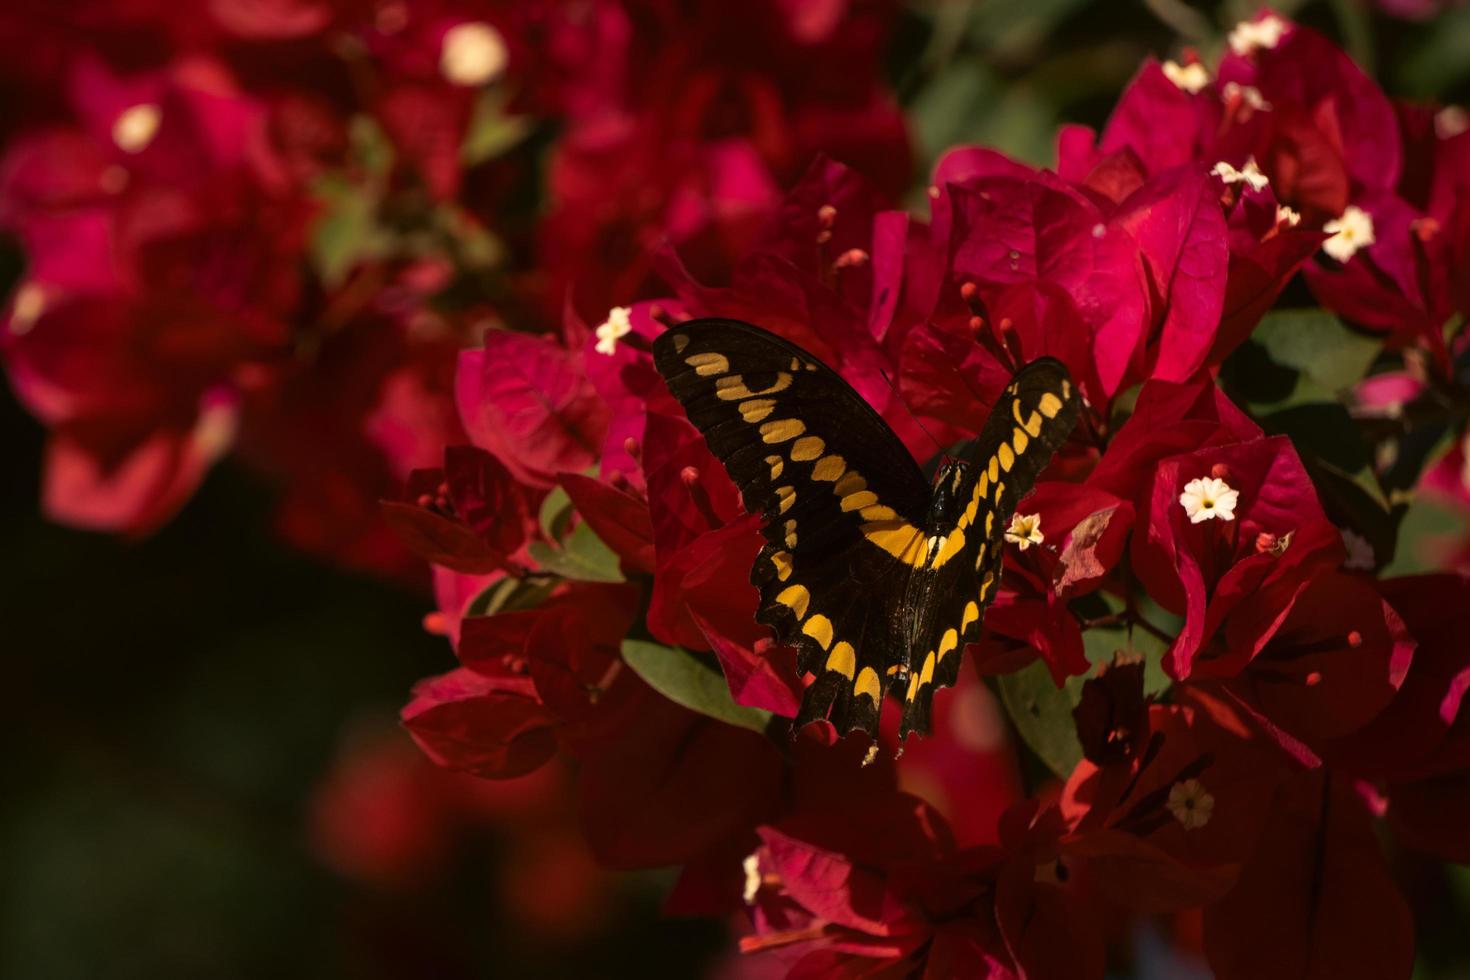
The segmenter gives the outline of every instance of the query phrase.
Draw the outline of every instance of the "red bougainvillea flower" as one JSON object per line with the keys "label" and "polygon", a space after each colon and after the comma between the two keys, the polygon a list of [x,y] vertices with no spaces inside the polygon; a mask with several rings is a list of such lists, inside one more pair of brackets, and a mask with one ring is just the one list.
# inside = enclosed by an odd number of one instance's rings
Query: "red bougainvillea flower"
{"label": "red bougainvillea flower", "polygon": [[1464,696],[1470,689],[1470,663],[1462,639],[1466,621],[1466,581],[1458,576],[1440,574],[1385,580],[1379,588],[1417,642],[1409,673],[1390,703],[1372,722],[1328,747],[1328,757],[1345,771],[1365,777],[1385,787],[1389,819],[1397,834],[1410,844],[1453,861],[1466,861],[1467,849],[1464,828],[1470,802],[1470,715]]}
{"label": "red bougainvillea flower", "polygon": [[778,188],[793,181],[820,150],[862,167],[894,195],[907,183],[908,142],[902,117],[874,72],[890,13],[883,4],[837,17],[803,17],[790,5],[762,0],[737,11],[717,3],[700,3],[687,10],[646,9],[639,31],[629,39],[618,84],[600,104],[578,106],[551,161],[550,190],[553,206],[542,231],[541,254],[554,279],[556,297],[572,289],[579,309],[589,317],[617,303],[646,297],[653,286],[651,257],[666,241],[677,245],[698,276],[717,276],[749,247],[778,199]]}
{"label": "red bougainvillea flower", "polygon": [[1401,617],[1364,577],[1345,573],[1320,574],[1301,592],[1282,624],[1244,671],[1224,684],[1226,691],[1241,702],[1305,762],[1312,762],[1311,754],[1301,752],[1300,743],[1319,748],[1370,723],[1391,701],[1401,687],[1410,668],[1415,644]]}
{"label": "red bougainvillea flower", "polygon": [[1140,911],[1156,913],[1212,903],[1230,891],[1240,865],[1253,851],[1271,807],[1272,788],[1287,775],[1276,749],[1242,714],[1221,701],[1188,689],[1177,704],[1145,706],[1142,697],[1142,664],[1114,665],[1102,678],[1087,681],[1089,710],[1110,716],[1106,723],[1080,729],[1089,758],[1078,764],[1063,792],[1061,807],[1071,829],[1062,844],[1063,852],[1087,863],[1089,882],[1111,901]]}
{"label": "red bougainvillea flower", "polygon": [[796,820],[760,829],[760,845],[747,861],[747,900],[753,907],[756,933],[742,940],[742,949],[785,964],[788,976],[980,976],[996,978],[1102,977],[1102,940],[1054,872],[1059,824],[1051,810],[1033,822],[1035,804],[1020,804],[1005,816],[1001,846],[955,851],[941,819],[911,799],[897,796],[855,813],[857,820]]}
{"label": "red bougainvillea flower", "polygon": [[1409,910],[1392,882],[1363,804],[1349,785],[1324,770],[1316,770],[1288,780],[1254,851],[1242,869],[1236,886],[1219,902],[1206,908],[1204,916],[1204,944],[1214,974],[1224,980],[1263,978],[1273,980],[1315,975],[1362,978],[1409,976],[1413,959],[1413,930]]}
{"label": "red bougainvillea flower", "polygon": [[1172,676],[1233,676],[1251,660],[1280,625],[1301,591],[1314,576],[1339,564],[1344,557],[1340,534],[1324,515],[1313,486],[1288,439],[1264,437],[1210,385],[1174,387],[1155,382],[1144,387],[1135,415],[1122,427],[1088,482],[1133,499],[1141,529],[1132,537],[1133,568],[1156,602],[1184,616],[1183,628],[1164,659]]}

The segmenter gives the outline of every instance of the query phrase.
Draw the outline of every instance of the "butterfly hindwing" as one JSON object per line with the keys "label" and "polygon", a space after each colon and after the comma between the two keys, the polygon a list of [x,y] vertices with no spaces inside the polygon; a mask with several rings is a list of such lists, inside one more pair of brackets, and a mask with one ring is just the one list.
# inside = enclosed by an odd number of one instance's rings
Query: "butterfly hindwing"
{"label": "butterfly hindwing", "polygon": [[782,642],[797,647],[800,668],[818,675],[806,692],[798,723],[830,715],[839,731],[876,730],[878,711],[902,651],[897,650],[899,611],[909,574],[924,560],[922,527],[931,491],[920,470],[891,428],[841,377],[807,353],[769,333],[742,322],[713,318],[686,322],[661,335],[654,343],[655,366],[740,490],[747,509],[762,514],[765,545],[751,575],[762,596],[756,619],[773,627]]}
{"label": "butterfly hindwing", "polygon": [[986,609],[998,590],[1003,560],[1004,535],[1017,505],[1074,429],[1082,404],[1062,363],[1045,357],[1023,367],[1002,392],[968,455],[969,469],[956,494],[962,510],[929,574],[934,578],[923,589],[932,608],[924,610],[911,654],[913,662],[900,731],[927,733],[933,693],[939,687],[955,684],[966,644],[978,640]]}

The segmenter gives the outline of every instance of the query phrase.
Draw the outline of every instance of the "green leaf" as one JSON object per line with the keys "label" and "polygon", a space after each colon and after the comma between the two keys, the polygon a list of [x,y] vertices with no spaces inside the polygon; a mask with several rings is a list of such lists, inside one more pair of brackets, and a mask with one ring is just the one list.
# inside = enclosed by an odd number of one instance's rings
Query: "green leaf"
{"label": "green leaf", "polygon": [[624,660],[641,678],[662,695],[682,706],[728,724],[764,733],[773,716],[769,712],[736,704],[731,697],[727,682],[719,670],[685,649],[636,640],[624,640],[621,649]]}
{"label": "green leaf", "polygon": [[312,228],[309,252],[315,269],[326,285],[338,286],[356,264],[386,254],[389,244],[386,234],[377,224],[378,200],[372,193],[340,176],[328,176],[317,181],[313,193],[322,212]]}
{"label": "green leaf", "polygon": [[557,541],[565,534],[572,515],[572,504],[569,496],[561,486],[557,485],[553,487],[544,500],[539,512],[539,522],[544,535],[551,541]]}
{"label": "green leaf", "polygon": [[1055,686],[1046,663],[1039,660],[1024,669],[997,678],[997,684],[1005,707],[1025,743],[1053,772],[1066,779],[1083,756],[1072,713],[1075,703],[1068,690]]}
{"label": "green leaf", "polygon": [[1405,95],[1421,99],[1443,98],[1450,90],[1470,77],[1470,59],[1464,56],[1470,45],[1470,8],[1462,7],[1445,13],[1419,27],[1417,40],[1401,48],[1397,45],[1392,67],[1400,83],[1394,87]]}
{"label": "green leaf", "polygon": [[[1126,628],[1110,626],[1090,628],[1083,633],[1084,647],[1088,660],[1095,665],[1112,664],[1116,653],[1121,651],[1143,657],[1145,666],[1144,675],[1145,694],[1157,697],[1173,683],[1162,668],[1162,659],[1167,646],[1163,641],[1144,630],[1134,628],[1131,639]],[[1074,704],[1080,699],[1082,686],[1087,676],[1068,677],[1067,689]]]}
{"label": "green leaf", "polygon": [[488,616],[503,612],[519,611],[536,607],[549,596],[556,584],[555,580],[522,579],[507,577],[498,580],[485,588],[468,603],[465,609],[465,617]]}
{"label": "green leaf", "polygon": [[524,138],[530,129],[529,118],[512,116],[506,113],[507,97],[500,89],[491,88],[483,91],[477,99],[461,150],[461,160],[468,168],[495,158],[511,149]]}
{"label": "green leaf", "polygon": [[1393,561],[1379,573],[1384,577],[1410,575],[1443,570],[1451,561],[1453,548],[1464,537],[1466,521],[1463,515],[1417,493],[1410,502],[1399,525],[1398,542]]}
{"label": "green leaf", "polygon": [[532,542],[528,549],[531,556],[543,570],[571,580],[594,582],[621,582],[625,580],[621,572],[618,557],[596,534],[586,523],[576,525],[559,548],[544,542]]}
{"label": "green leaf", "polygon": [[1040,46],[1060,23],[1086,4],[1089,0],[1029,0],[1021,5],[1009,0],[980,0],[975,5],[970,27],[970,36],[979,47],[1001,58],[1020,58]]}
{"label": "green leaf", "polygon": [[1263,346],[1277,364],[1295,369],[1328,391],[1338,393],[1350,388],[1364,377],[1382,346],[1379,340],[1356,333],[1327,311],[1318,309],[1276,310],[1265,316],[1251,338]]}
{"label": "green leaf", "polygon": [[393,167],[395,156],[392,142],[374,118],[367,115],[356,115],[349,121],[349,155],[355,165],[374,178],[386,178]]}

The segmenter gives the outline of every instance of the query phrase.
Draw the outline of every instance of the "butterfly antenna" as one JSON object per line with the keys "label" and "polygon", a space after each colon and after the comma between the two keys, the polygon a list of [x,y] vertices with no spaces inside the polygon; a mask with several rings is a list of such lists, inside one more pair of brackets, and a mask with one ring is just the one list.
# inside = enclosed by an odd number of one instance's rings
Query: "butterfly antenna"
{"label": "butterfly antenna", "polygon": [[947,450],[931,434],[907,404],[894,381],[889,376],[886,371],[880,368],[879,372],[907,414],[935,447],[937,453],[942,453]]}

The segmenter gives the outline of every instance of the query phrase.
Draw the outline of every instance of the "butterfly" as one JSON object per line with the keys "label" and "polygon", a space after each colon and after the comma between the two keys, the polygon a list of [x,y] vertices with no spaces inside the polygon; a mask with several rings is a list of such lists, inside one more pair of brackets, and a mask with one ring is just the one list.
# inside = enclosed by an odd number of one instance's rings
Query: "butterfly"
{"label": "butterfly", "polygon": [[653,341],[654,365],[742,494],[747,511],[761,514],[764,543],[750,578],[761,594],[756,620],[773,628],[780,643],[796,647],[798,669],[816,676],[805,692],[795,725],[828,717],[841,735],[859,728],[876,740],[881,705],[890,690],[903,699],[900,736],[928,733],[934,690],[955,684],[966,644],[978,639],[985,610],[998,591],[1005,531],[1016,506],[1076,424],[1082,402],[1061,362],[1045,357],[1021,367],[1003,391],[968,452],[939,466],[932,485],[891,427],[839,374],[802,349],[747,322],[707,317],[678,324]]}

